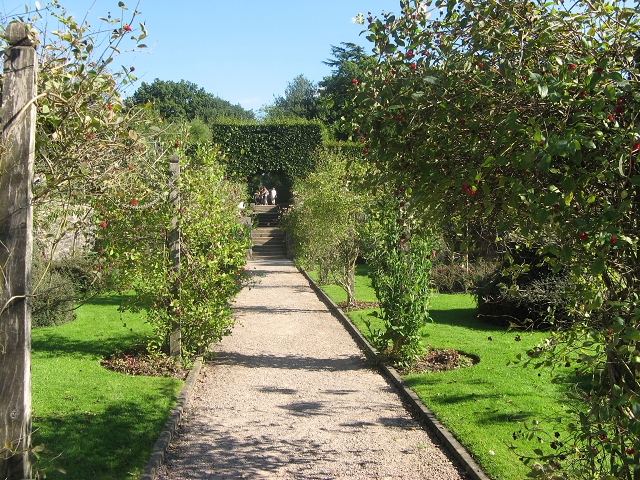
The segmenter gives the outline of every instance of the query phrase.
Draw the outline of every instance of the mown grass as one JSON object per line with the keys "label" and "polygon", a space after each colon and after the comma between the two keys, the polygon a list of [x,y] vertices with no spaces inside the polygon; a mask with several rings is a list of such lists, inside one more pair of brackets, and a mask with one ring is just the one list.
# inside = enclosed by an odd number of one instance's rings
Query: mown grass
{"label": "mown grass", "polygon": [[[153,447],[177,398],[183,382],[172,378],[131,376],[117,373],[104,369],[99,362],[101,358],[141,343],[145,343],[151,332],[150,326],[144,322],[141,314],[118,313],[119,297],[100,297],[80,307],[75,321],[61,326],[32,330],[33,444],[44,444],[47,450],[37,468],[44,469],[48,479],[93,479],[108,480],[138,478],[148,460]],[[56,470],[59,466],[66,470],[66,475]]]}
{"label": "mown grass", "polygon": [[[528,368],[511,363],[516,357],[543,341],[546,336],[544,332],[510,331],[477,318],[475,301],[471,295],[439,295],[433,298],[431,309],[433,323],[427,324],[423,338],[424,344],[437,349],[454,349],[478,358],[479,362],[471,367],[437,373],[411,374],[404,377],[408,385],[416,392],[423,402],[468,450],[489,476],[496,480],[522,480],[530,470],[518,459],[523,455],[533,455],[533,450],[539,448],[547,452],[551,451],[548,446],[556,437],[536,433],[531,441],[526,439],[527,428],[540,421],[550,429],[552,424],[543,422],[549,418],[566,417],[566,398],[563,393],[566,386],[551,383],[549,370]],[[366,337],[371,337],[366,322],[371,321],[371,327],[381,328],[382,324],[376,318],[369,316],[373,309],[348,312],[350,318]],[[371,301],[372,290],[367,278],[362,278],[363,269],[359,267],[356,297],[361,300]],[[344,301],[347,297],[337,286],[329,285],[321,287],[336,302]],[[566,368],[569,382],[571,372]]]}

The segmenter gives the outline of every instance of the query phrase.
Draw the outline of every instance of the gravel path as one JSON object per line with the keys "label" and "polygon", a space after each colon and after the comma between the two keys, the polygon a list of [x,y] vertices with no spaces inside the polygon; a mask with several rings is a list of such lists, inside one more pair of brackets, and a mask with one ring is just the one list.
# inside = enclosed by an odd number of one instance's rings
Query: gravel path
{"label": "gravel path", "polygon": [[290,261],[255,260],[247,267],[264,275],[257,286],[243,290],[237,299],[234,309],[238,322],[231,335],[216,346],[218,358],[205,366],[186,410],[185,420],[169,450],[157,478],[164,480],[195,479],[419,479],[445,480],[466,478],[423,426],[408,413],[397,391],[376,371],[370,367],[354,341],[339,322],[319,299]]}

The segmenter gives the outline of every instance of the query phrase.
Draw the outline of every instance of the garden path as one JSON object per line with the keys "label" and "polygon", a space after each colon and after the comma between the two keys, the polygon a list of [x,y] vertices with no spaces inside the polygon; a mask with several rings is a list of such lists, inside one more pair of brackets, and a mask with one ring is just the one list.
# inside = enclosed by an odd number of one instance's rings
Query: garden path
{"label": "garden path", "polygon": [[157,477],[162,480],[197,479],[426,479],[449,480],[466,478],[423,424],[411,416],[395,388],[369,364],[350,335],[314,292],[305,278],[289,260],[253,260],[247,266],[259,275],[259,284],[242,291],[233,306],[238,323],[231,334],[216,346],[217,358],[204,366],[195,390],[185,411],[185,417]]}

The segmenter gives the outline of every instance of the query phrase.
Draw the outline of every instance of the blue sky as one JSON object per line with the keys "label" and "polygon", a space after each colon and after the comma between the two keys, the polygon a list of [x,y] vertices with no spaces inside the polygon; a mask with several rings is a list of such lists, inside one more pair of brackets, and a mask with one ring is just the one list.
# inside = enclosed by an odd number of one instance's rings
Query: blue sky
{"label": "blue sky", "polygon": [[[182,79],[190,81],[209,92],[244,108],[257,110],[262,106],[273,102],[274,95],[282,95],[288,83],[301,73],[315,83],[331,72],[322,62],[331,56],[330,46],[346,42],[358,43],[370,51],[370,44],[360,32],[365,27],[352,23],[351,19],[359,13],[390,11],[399,12],[399,0],[177,0],[140,0],[138,10],[142,13],[137,20],[145,22],[149,35],[146,41],[152,53],[129,53],[119,58],[120,63],[135,66],[135,73],[141,82],[151,83],[155,79],[178,81]],[[92,29],[100,27],[99,17],[111,12],[112,16],[121,16],[117,0],[60,0],[60,4],[79,20],[91,9],[88,19]],[[24,12],[24,6],[33,7],[36,1],[0,0],[0,9],[4,15]],[[137,0],[125,0],[125,6],[131,10],[136,8]],[[40,0],[42,6],[48,0]]]}

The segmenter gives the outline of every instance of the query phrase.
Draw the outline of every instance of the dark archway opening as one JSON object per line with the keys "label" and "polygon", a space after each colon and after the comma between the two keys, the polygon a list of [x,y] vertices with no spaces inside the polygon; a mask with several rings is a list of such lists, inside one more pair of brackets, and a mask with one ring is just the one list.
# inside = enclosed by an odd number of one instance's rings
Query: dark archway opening
{"label": "dark archway opening", "polygon": [[270,190],[275,187],[277,194],[277,204],[290,204],[292,200],[292,180],[282,171],[275,171],[263,172],[259,171],[247,179],[250,197],[253,198],[254,194],[259,191],[262,186]]}

